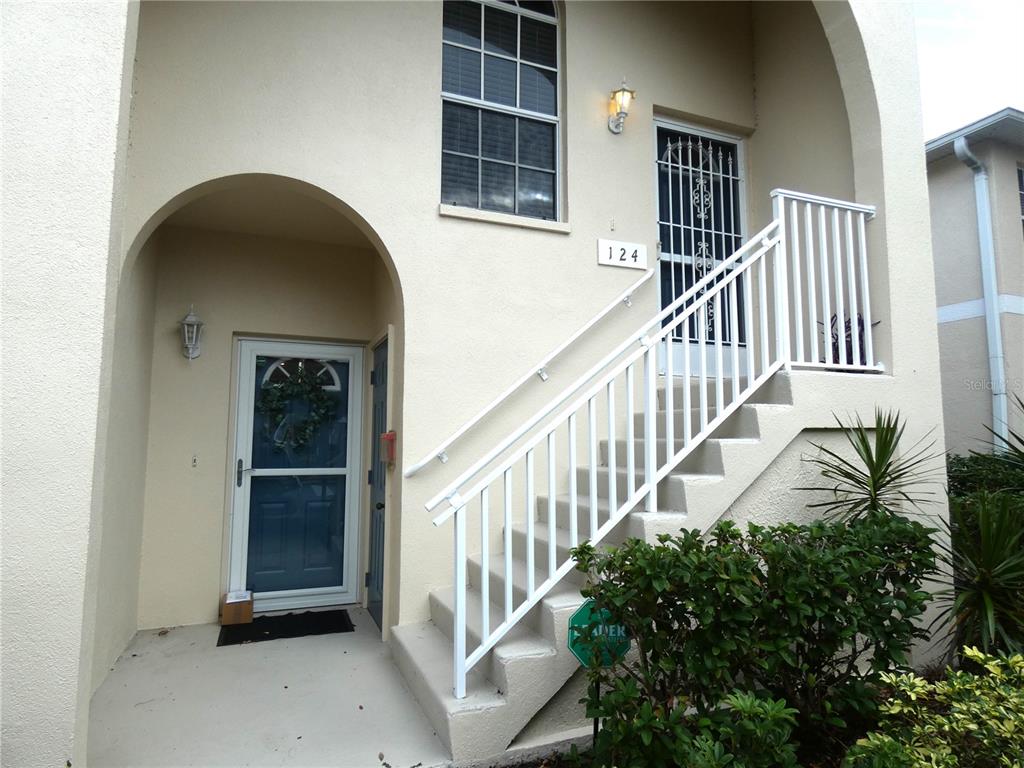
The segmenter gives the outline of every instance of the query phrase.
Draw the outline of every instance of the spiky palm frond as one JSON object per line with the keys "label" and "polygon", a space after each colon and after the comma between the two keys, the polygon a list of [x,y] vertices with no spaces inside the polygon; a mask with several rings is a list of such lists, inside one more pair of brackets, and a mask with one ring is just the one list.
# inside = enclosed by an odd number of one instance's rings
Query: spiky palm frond
{"label": "spiky palm frond", "polygon": [[803,491],[828,492],[832,498],[808,505],[823,510],[824,516],[852,520],[874,512],[898,513],[906,504],[916,508],[934,501],[935,492],[924,487],[938,482],[938,454],[932,451],[934,441],[926,443],[931,431],[905,451],[900,447],[906,426],[898,412],[876,409],[874,427],[866,426],[858,415],[847,425],[836,415],[836,421],[857,457],[851,460],[819,443],[811,443],[820,453],[815,456],[802,456],[803,460],[818,467],[823,478],[832,484],[796,488]]}

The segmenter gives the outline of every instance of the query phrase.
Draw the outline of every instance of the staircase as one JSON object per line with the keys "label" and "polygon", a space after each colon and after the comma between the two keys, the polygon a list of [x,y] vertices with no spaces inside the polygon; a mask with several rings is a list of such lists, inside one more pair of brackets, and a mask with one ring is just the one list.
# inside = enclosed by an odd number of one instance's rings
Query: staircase
{"label": "staircase", "polygon": [[[567,650],[567,620],[582,601],[570,549],[583,541],[616,543],[631,535],[652,541],[659,534],[712,526],[802,430],[786,369],[795,365],[877,371],[869,344],[820,345],[813,317],[828,317],[829,298],[861,309],[870,330],[866,290],[856,291],[853,226],[858,214],[860,255],[866,261],[863,233],[866,206],[779,192],[773,222],[669,305],[535,417],[480,459],[427,505],[429,510],[446,505],[434,520],[438,525],[455,520],[455,585],[429,594],[430,621],[393,628],[393,654],[410,687],[457,763],[499,758],[536,713],[562,688],[579,665]],[[817,265],[821,299],[798,277]],[[847,216],[847,267],[841,258],[840,214]],[[818,213],[821,227],[807,226],[800,241],[800,203],[807,223]],[[826,239],[830,215],[835,224],[832,251]],[[787,212],[794,227],[787,238]]]}

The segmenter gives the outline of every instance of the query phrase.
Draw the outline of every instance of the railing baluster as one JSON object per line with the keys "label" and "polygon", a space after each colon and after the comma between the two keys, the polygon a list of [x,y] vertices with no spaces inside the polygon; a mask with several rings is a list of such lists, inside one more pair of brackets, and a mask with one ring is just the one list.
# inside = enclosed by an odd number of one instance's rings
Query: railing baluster
{"label": "railing baluster", "polygon": [[671,456],[675,453],[674,441],[674,350],[670,335],[665,346],[666,356],[664,383],[664,402],[666,414],[665,421],[666,456]]}
{"label": "railing baluster", "polygon": [[812,207],[810,203],[804,203],[804,228],[807,264],[807,299],[809,318],[809,339],[812,359],[806,362],[816,363],[820,360],[818,342],[817,295],[815,275]]}
{"label": "railing baluster", "polygon": [[689,319],[683,321],[681,326],[687,329],[685,333],[682,345],[683,365],[683,374],[682,379],[684,384],[683,391],[683,443],[684,447],[688,446],[691,440],[692,434],[692,375],[690,351],[689,324]]}
{"label": "railing baluster", "polygon": [[839,229],[839,212],[837,208],[832,208],[832,236],[834,280],[836,315],[836,331],[838,338],[839,365],[844,365],[848,363],[846,351],[845,334],[845,316],[841,252],[841,243]]}
{"label": "railing baluster", "polygon": [[861,354],[858,329],[856,277],[854,248],[852,211],[846,210],[845,215],[848,300],[851,330],[851,335],[852,363],[857,366],[861,365]]}
{"label": "railing baluster", "polygon": [[746,361],[746,388],[750,388],[756,377],[755,372],[754,338],[753,329],[753,290],[752,269],[748,269],[743,273],[744,289],[744,314]]}
{"label": "railing baluster", "polygon": [[598,454],[597,414],[595,397],[591,397],[588,402],[589,442],[589,516],[590,526],[588,539],[593,539],[598,527],[598,485],[597,476]]}
{"label": "railing baluster", "polygon": [[490,619],[489,615],[490,605],[489,589],[490,585],[489,544],[489,488],[485,488],[481,491],[480,498],[481,519],[480,530],[481,560],[480,564],[481,618],[482,633],[481,637],[486,638],[490,633]]}
{"label": "railing baluster", "polygon": [[504,471],[503,475],[504,483],[503,487],[504,493],[504,536],[505,548],[504,557],[505,577],[504,581],[505,595],[505,607],[504,620],[508,622],[513,612],[513,580],[512,511],[513,507],[512,496],[512,471],[511,467]]}
{"label": "railing baluster", "polygon": [[454,681],[454,698],[464,698],[466,694],[466,592],[467,588],[466,559],[466,534],[465,505],[455,511],[455,581],[453,627]]}
{"label": "railing baluster", "polygon": [[823,340],[826,362],[830,364],[835,364],[831,334],[831,290],[828,267],[827,224],[825,207],[819,204],[818,208],[819,218],[819,253],[820,263],[821,293],[823,308]]}
{"label": "railing baluster", "polygon": [[657,489],[655,480],[656,464],[656,420],[657,398],[656,388],[657,380],[656,345],[652,344],[646,348],[644,371],[644,414],[645,418],[644,443],[644,473],[645,483],[648,489],[645,506],[647,512],[656,512],[658,508]]}
{"label": "railing baluster", "polygon": [[713,302],[713,330],[715,337],[714,343],[715,357],[715,391],[716,417],[720,415],[724,409],[724,368],[722,334],[722,324],[721,317],[723,305],[722,298],[722,291],[718,290],[712,298],[709,303]]}
{"label": "railing baluster", "polygon": [[[535,580],[535,554],[536,542],[535,527],[536,505],[534,467],[534,452],[531,450],[526,453],[525,459],[526,473],[525,488],[526,492],[527,542],[526,561],[527,579],[526,598],[528,601],[534,592]],[[549,499],[549,505],[547,510],[549,517],[557,513]]]}
{"label": "railing baluster", "polygon": [[614,378],[607,383],[607,402],[608,458],[608,492],[610,513],[614,514],[618,507],[617,498],[617,471],[615,409],[615,393]]}
{"label": "railing baluster", "polygon": [[[548,495],[549,499],[548,506],[549,510],[556,510],[556,431],[551,431],[548,435],[547,448],[548,470]],[[548,578],[553,578],[557,569],[556,556],[556,514],[548,514]]]}
{"label": "railing baluster", "polygon": [[[634,377],[634,367],[631,363],[625,370],[626,383],[625,388],[625,395],[627,408],[626,435],[627,488],[626,499],[630,498],[636,490],[635,436]],[[671,333],[666,340],[670,348],[673,343]]]}
{"label": "railing baluster", "polygon": [[739,279],[735,279],[729,289],[729,330],[731,346],[732,391],[731,395],[732,403],[739,399],[739,381],[740,377],[739,360],[739,335],[738,302]]}
{"label": "railing baluster", "polygon": [[698,434],[703,433],[708,423],[707,362],[707,302],[703,302],[697,312],[698,320],[698,353],[700,357],[699,362],[699,429]]}
{"label": "railing baluster", "polygon": [[795,325],[794,329],[795,343],[795,361],[804,362],[804,328],[802,298],[801,257],[798,209],[796,201],[790,201],[790,219],[791,235],[790,239],[793,289],[792,293],[793,299],[792,305],[795,313]]}
{"label": "railing baluster", "polygon": [[865,224],[865,215],[862,211],[858,216],[859,257],[861,277],[861,303],[864,324],[865,342],[865,358],[864,363],[871,366],[875,365],[873,346],[873,336],[870,303]]}
{"label": "railing baluster", "polygon": [[568,418],[568,466],[569,526],[570,546],[574,548],[579,543],[577,519],[578,509],[578,496],[576,468],[577,464],[577,456],[576,413],[571,413]]}
{"label": "railing baluster", "polygon": [[761,363],[761,373],[767,371],[769,364],[768,307],[767,283],[766,256],[759,260],[759,273],[758,277],[759,287],[759,304]]}

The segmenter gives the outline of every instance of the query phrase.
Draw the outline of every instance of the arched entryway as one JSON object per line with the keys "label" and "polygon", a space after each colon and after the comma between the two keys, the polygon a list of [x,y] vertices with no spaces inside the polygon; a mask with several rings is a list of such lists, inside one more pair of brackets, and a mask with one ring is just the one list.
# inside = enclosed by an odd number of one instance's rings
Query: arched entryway
{"label": "arched entryway", "polygon": [[[112,363],[105,533],[102,548],[98,615],[109,617],[107,643],[125,642],[136,629],[214,622],[225,592],[252,590],[257,611],[343,605],[365,605],[385,633],[393,611],[389,573],[397,570],[387,538],[397,533],[384,524],[388,510],[398,508],[400,488],[387,481],[394,469],[380,453],[379,433],[399,428],[401,417],[403,307],[396,271],[384,245],[367,222],[340,201],[316,187],[277,175],[250,174],[211,181],[178,195],[154,215],[130,247],[119,286]],[[191,311],[204,324],[193,358],[183,346],[181,319]]]}

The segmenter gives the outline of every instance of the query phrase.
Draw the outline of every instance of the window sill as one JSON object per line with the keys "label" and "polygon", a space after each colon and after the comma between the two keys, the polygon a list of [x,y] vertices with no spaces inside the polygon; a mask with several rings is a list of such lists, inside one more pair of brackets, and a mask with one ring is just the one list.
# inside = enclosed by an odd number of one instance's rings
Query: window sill
{"label": "window sill", "polygon": [[537,219],[515,215],[444,204],[439,204],[439,215],[443,216],[490,223],[551,232],[563,234],[571,234],[571,229],[569,223]]}

